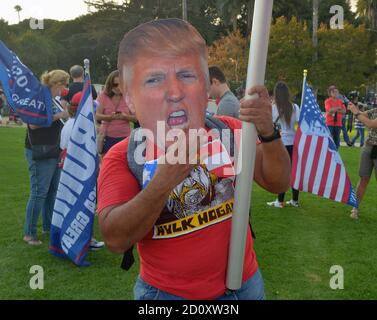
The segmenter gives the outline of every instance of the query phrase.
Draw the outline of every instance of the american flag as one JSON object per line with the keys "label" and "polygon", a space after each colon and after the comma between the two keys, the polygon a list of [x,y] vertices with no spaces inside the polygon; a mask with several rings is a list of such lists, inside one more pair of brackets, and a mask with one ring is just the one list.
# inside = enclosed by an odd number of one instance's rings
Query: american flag
{"label": "american flag", "polygon": [[291,186],[295,189],[311,193],[356,207],[358,207],[358,202],[345,168],[327,127],[316,100],[310,88],[305,81],[304,86],[304,92],[299,121],[299,126],[295,138],[292,163]]}

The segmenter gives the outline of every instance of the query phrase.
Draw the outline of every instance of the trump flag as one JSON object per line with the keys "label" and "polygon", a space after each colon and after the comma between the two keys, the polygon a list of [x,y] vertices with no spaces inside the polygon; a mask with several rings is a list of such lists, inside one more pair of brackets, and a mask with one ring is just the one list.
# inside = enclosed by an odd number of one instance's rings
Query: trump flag
{"label": "trump flag", "polygon": [[67,148],[67,153],[62,170],[55,202],[51,228],[50,248],[50,253],[62,257],[67,257],[74,262],[77,266],[88,265],[84,260],[91,242],[96,202],[96,182],[98,166],[98,158],[96,146],[96,136],[91,88],[89,77],[86,76],[83,93],[76,116],[69,142]]}
{"label": "trump flag", "polygon": [[7,100],[13,111],[19,115],[23,122],[34,125],[45,127],[51,126],[53,113],[52,106],[52,98],[51,93],[48,87],[41,84],[33,74],[19,59],[15,54],[6,47],[2,41],[0,41],[0,81],[4,91]]}
{"label": "trump flag", "polygon": [[345,167],[333,141],[316,100],[311,89],[304,79],[304,91],[301,109],[298,129],[295,138],[292,163],[291,186],[295,189],[311,193],[356,207],[358,207],[358,203],[349,178],[346,172]]}

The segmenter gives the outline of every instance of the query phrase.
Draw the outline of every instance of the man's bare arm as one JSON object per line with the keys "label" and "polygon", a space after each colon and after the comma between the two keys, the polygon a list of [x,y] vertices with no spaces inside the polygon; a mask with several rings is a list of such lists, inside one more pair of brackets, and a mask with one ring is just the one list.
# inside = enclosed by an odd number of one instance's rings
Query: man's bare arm
{"label": "man's bare arm", "polygon": [[158,179],[152,179],[145,189],[128,202],[121,205],[105,208],[99,215],[99,223],[101,231],[107,246],[112,251],[118,253],[123,253],[134,244],[143,238],[152,228],[159,216],[166,203],[170,192],[165,191],[159,184]]}
{"label": "man's bare arm", "polygon": [[266,190],[272,193],[283,193],[289,189],[290,181],[291,164],[288,152],[280,139],[267,143],[263,143],[257,146],[256,161],[255,163],[254,178],[257,183]]}
{"label": "man's bare arm", "polygon": [[[146,234],[150,231],[158,218],[166,203],[171,191],[188,176],[194,166],[189,161],[193,151],[187,148],[187,164],[168,164],[165,160],[165,164],[158,164],[155,175],[145,189],[144,189],[128,202],[118,206],[105,209],[101,212],[99,221],[102,234],[108,247],[113,251],[121,254],[134,244],[144,238]],[[170,160],[177,151],[179,147],[179,141],[169,147],[165,157]]]}
{"label": "man's bare arm", "polygon": [[367,127],[370,128],[377,128],[377,119],[371,120],[366,113],[360,113],[357,118]]}

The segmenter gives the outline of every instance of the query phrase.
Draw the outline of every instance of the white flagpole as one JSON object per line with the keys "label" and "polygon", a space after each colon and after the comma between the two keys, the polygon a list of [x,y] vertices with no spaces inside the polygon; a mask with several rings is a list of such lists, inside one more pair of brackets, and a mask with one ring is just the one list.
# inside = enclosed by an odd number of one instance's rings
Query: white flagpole
{"label": "white flagpole", "polygon": [[89,59],[84,59],[84,66],[85,74],[88,74],[90,77],[90,63]]}
{"label": "white flagpole", "polygon": [[301,100],[300,109],[302,108],[305,91],[305,84],[308,71],[309,70],[305,69],[303,71],[303,78],[302,93]]}
{"label": "white flagpole", "polygon": [[[231,290],[236,290],[240,288],[242,284],[242,278],[246,241],[246,237],[249,224],[249,215],[252,186],[252,181],[254,174],[257,132],[254,124],[242,122],[241,148],[241,152],[237,160],[237,177],[235,191],[234,211],[232,219],[232,224],[226,284],[227,288]],[[273,0],[255,0],[252,31],[250,45],[249,59],[247,76],[246,89],[256,85],[264,85],[269,37],[272,14]],[[245,99],[254,98],[246,94]]]}

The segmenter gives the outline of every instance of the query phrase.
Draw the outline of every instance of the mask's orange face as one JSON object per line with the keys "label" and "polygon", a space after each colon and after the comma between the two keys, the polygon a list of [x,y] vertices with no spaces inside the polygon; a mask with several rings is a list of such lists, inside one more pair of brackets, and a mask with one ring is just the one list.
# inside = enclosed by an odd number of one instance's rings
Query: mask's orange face
{"label": "mask's orange face", "polygon": [[205,111],[207,106],[208,100],[206,77],[198,55],[191,54],[175,57],[157,57],[139,56],[132,66],[132,77],[129,81],[124,80],[122,88],[123,93],[127,97],[127,101],[131,110],[135,112],[136,116],[142,127],[151,130],[155,135],[157,132],[157,121],[163,121],[166,125],[166,130],[177,128],[183,129],[187,134],[189,129],[196,129],[204,127],[205,117]]}

